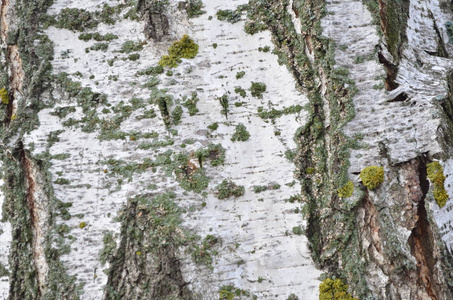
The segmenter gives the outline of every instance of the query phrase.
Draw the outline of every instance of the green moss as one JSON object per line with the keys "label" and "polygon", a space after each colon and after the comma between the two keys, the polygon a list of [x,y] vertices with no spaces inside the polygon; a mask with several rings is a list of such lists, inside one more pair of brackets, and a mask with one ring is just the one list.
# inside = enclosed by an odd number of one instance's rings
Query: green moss
{"label": "green moss", "polygon": [[242,12],[239,10],[232,10],[226,9],[228,10],[221,10],[217,11],[216,15],[218,20],[222,21],[226,21],[231,23],[235,23],[240,21],[241,20]]}
{"label": "green moss", "polygon": [[62,178],[58,178],[53,182],[56,184],[65,185],[70,184],[70,181],[68,179]]}
{"label": "green moss", "polygon": [[88,49],[91,49],[89,50],[98,51],[103,51],[103,52],[107,51],[108,47],[108,44],[106,43],[96,43]]}
{"label": "green moss", "polygon": [[[352,97],[356,91],[353,82],[343,70],[337,73],[334,59],[335,47],[334,43],[322,35],[321,18],[326,14],[325,1],[293,1],[292,7],[288,6],[288,1],[274,2],[270,1],[250,0],[248,14],[250,20],[245,24],[254,24],[255,28],[266,28],[271,31],[274,48],[272,52],[278,56],[278,63],[286,65],[289,71],[294,75],[298,89],[307,95],[309,102],[305,107],[307,113],[306,124],[297,130],[295,137],[298,144],[297,155],[294,160],[299,171],[296,176],[300,180],[302,195],[290,201],[304,201],[303,211],[307,221],[306,233],[314,261],[322,267],[326,267],[330,275],[346,278],[353,284],[354,291],[363,299],[372,295],[363,277],[364,267],[356,230],[356,209],[343,209],[347,201],[340,201],[336,194],[338,186],[346,184],[348,179],[350,139],[342,132],[342,127],[354,117],[354,109]],[[295,30],[292,20],[291,9],[298,12],[303,34]],[[321,76],[327,78],[322,90],[317,83]],[[311,59],[304,53],[308,46],[312,49]],[[339,226],[343,229],[333,232],[329,229]],[[304,170],[317,170],[312,174],[307,174]],[[310,45],[306,43],[309,39]]]}
{"label": "green moss", "polygon": [[[127,200],[127,204],[119,212],[117,220],[121,222],[121,230],[118,247],[115,242],[116,237],[109,233],[104,234],[104,248],[101,254],[103,258],[102,261],[108,261],[110,266],[108,273],[108,287],[106,291],[106,299],[116,300],[121,299],[152,299],[156,298],[163,299],[193,299],[189,289],[184,284],[176,255],[182,246],[191,249],[197,238],[182,226],[182,216],[183,211],[177,204],[176,194],[172,192],[157,194],[143,194]],[[142,288],[126,292],[122,287],[127,279],[122,274],[133,265],[137,276],[134,285]],[[149,279],[158,276],[159,280],[152,282]],[[205,240],[209,244],[209,237]]]}
{"label": "green moss", "polygon": [[295,226],[297,227],[293,227],[292,230],[293,234],[300,235],[302,235],[304,233],[301,227],[299,226]]}
{"label": "green moss", "polygon": [[9,100],[8,91],[7,92],[6,88],[2,88],[1,90],[0,88],[0,98],[2,103],[6,105],[9,104]]}
{"label": "green moss", "polygon": [[97,32],[93,33],[83,33],[78,36],[78,38],[79,40],[88,41],[92,39],[93,39],[99,42],[105,41],[109,42],[113,40],[118,39],[118,36],[114,34],[109,33],[104,35],[102,35]]}
{"label": "green moss", "polygon": [[278,110],[273,108],[270,110],[264,110],[263,106],[258,107],[257,111],[259,116],[264,120],[272,120],[272,121],[284,115],[295,114],[299,113],[303,109],[302,106],[298,105],[293,105],[288,107],[284,107],[282,110]]}
{"label": "green moss", "polygon": [[206,176],[203,168],[197,168],[189,159],[186,155],[182,154],[178,154],[174,156],[173,168],[172,168],[175,174],[177,180],[182,188],[188,191],[192,191],[196,193],[202,193],[208,186],[209,182],[209,178]]}
{"label": "green moss", "polygon": [[137,72],[137,75],[141,76],[144,75],[151,76],[149,75],[153,75],[155,76],[164,73],[164,69],[162,66],[158,65],[157,66],[153,66],[149,67],[144,70]]}
{"label": "green moss", "polygon": [[266,25],[259,21],[247,20],[247,21],[244,26],[244,31],[248,34],[253,35],[259,32],[261,32],[267,29]]}
{"label": "green moss", "polygon": [[225,151],[226,151],[222,146],[221,144],[214,144],[210,143],[206,148],[199,149],[195,151],[194,156],[198,158],[198,159],[201,164],[206,160],[210,162],[212,166],[216,166],[223,165],[223,164],[225,160]]}
{"label": "green moss", "polygon": [[83,229],[87,226],[86,222],[82,222],[79,224],[79,228],[82,229]]}
{"label": "green moss", "polygon": [[290,161],[294,161],[294,159],[296,156],[296,151],[289,149],[285,151],[285,158],[289,160]]}
{"label": "green moss", "polygon": [[220,243],[220,238],[212,235],[207,235],[203,240],[201,244],[195,244],[190,250],[192,253],[192,258],[194,262],[198,264],[202,264],[211,268],[212,270],[212,264],[213,258],[211,258],[219,253],[215,249]]}
{"label": "green moss", "polygon": [[322,282],[319,287],[320,294],[319,296],[319,300],[359,300],[351,296],[348,292],[348,285],[344,284],[340,279],[333,280],[328,278]]}
{"label": "green moss", "polygon": [[238,124],[235,128],[235,130],[231,138],[231,141],[246,141],[249,139],[250,135],[245,126],[241,123],[242,124]]}
{"label": "green moss", "polygon": [[59,107],[55,108],[53,112],[50,112],[51,115],[57,116],[60,118],[64,118],[70,113],[72,113],[76,111],[76,108],[72,106],[68,106],[64,107]]}
{"label": "green moss", "polygon": [[171,68],[176,67],[181,63],[181,58],[191,59],[195,57],[198,53],[198,49],[199,47],[188,35],[184,35],[181,40],[173,43],[170,47],[168,51],[168,55],[163,56],[159,62],[159,64],[163,67],[167,66]]}
{"label": "green moss", "polygon": [[160,91],[156,94],[151,96],[154,98],[152,102],[155,102],[158,106],[161,113],[162,118],[166,126],[168,126],[171,124],[170,109],[173,104],[173,97],[170,95],[165,92],[167,91]]}
{"label": "green moss", "polygon": [[143,48],[144,42],[138,41],[136,42],[129,40],[122,44],[120,51],[121,53],[125,53],[129,54],[129,53],[141,51]]}
{"label": "green moss", "polygon": [[449,39],[448,43],[453,44],[453,22],[449,21],[448,20],[445,24],[446,31]]}
{"label": "green moss", "polygon": [[352,181],[348,181],[347,184],[337,190],[338,194],[339,197],[343,198],[347,198],[352,196],[354,188],[353,182]]}
{"label": "green moss", "polygon": [[229,103],[229,99],[227,94],[222,95],[222,96],[217,98],[219,101],[222,107],[221,113],[227,117],[228,115]]}
{"label": "green moss", "polygon": [[103,241],[103,248],[100,250],[99,255],[99,259],[102,265],[104,265],[114,256],[117,245],[114,237],[112,233],[110,232],[104,232]]}
{"label": "green moss", "polygon": [[409,15],[409,2],[403,0],[387,1],[380,10],[382,15],[383,14],[386,16],[383,20],[381,27],[386,38],[389,52],[391,53],[394,59],[394,64],[397,65],[400,59],[401,54],[400,51],[401,45],[407,40],[406,31],[407,23],[407,19]]}
{"label": "green moss", "polygon": [[177,124],[181,123],[181,119],[183,112],[182,107],[178,105],[178,106],[175,107],[171,114],[172,116],[172,118],[173,124],[177,125]]}
{"label": "green moss", "polygon": [[234,287],[230,286],[222,286],[219,291],[219,300],[233,300],[235,295],[233,292]]}
{"label": "green moss", "polygon": [[52,25],[58,28],[63,28],[75,31],[84,31],[95,27],[100,23],[95,18],[94,14],[84,9],[70,8],[63,8],[57,16],[53,17],[48,17],[47,21],[48,25]]}
{"label": "green moss", "polygon": [[215,123],[211,123],[213,124],[207,126],[207,128],[214,131],[218,129],[218,124],[216,121]]}
{"label": "green moss", "polygon": [[240,79],[244,77],[245,73],[245,71],[239,71],[241,72],[237,72],[236,75],[236,79]]}
{"label": "green moss", "polygon": [[197,103],[199,100],[199,99],[196,92],[192,92],[191,97],[189,98],[186,96],[183,97],[181,103],[182,101],[182,106],[188,108],[189,114],[191,116],[192,116],[199,112],[198,108],[197,107]]}
{"label": "green moss", "polygon": [[128,59],[132,61],[135,61],[139,59],[140,58],[140,54],[136,53],[134,53],[129,55],[128,54]]}
{"label": "green moss", "polygon": [[443,172],[443,169],[440,163],[435,161],[427,164],[427,176],[433,184],[434,186],[433,194],[437,204],[441,207],[445,206],[446,202],[449,198],[444,186],[444,182],[446,178]]}
{"label": "green moss", "polygon": [[255,193],[260,193],[269,190],[276,190],[280,188],[280,185],[277,183],[272,182],[267,185],[257,186],[253,186],[253,189]]}
{"label": "green moss", "polygon": [[226,199],[232,197],[230,196],[238,197],[242,196],[245,192],[245,190],[244,186],[241,186],[236,184],[230,180],[223,180],[220,184],[216,186],[216,194],[218,199]]}
{"label": "green moss", "polygon": [[362,181],[362,182],[368,189],[373,190],[377,188],[384,180],[384,171],[383,167],[371,166],[367,167],[360,172],[360,177]]}
{"label": "green moss", "polygon": [[264,83],[256,82],[252,82],[251,89],[250,87],[251,93],[251,95],[260,99],[262,99],[262,95],[266,90],[266,86]]}
{"label": "green moss", "polygon": [[195,18],[207,12],[203,10],[202,11],[203,2],[200,0],[189,0],[187,4],[186,11],[188,15],[189,18]]}
{"label": "green moss", "polygon": [[170,146],[174,144],[174,141],[170,139],[166,139],[168,140],[158,141],[148,142],[142,143],[138,145],[137,149],[146,150],[153,148],[153,149],[157,148]]}
{"label": "green moss", "polygon": [[242,98],[246,97],[246,91],[244,89],[239,86],[235,87],[234,91],[242,97],[244,97]]}

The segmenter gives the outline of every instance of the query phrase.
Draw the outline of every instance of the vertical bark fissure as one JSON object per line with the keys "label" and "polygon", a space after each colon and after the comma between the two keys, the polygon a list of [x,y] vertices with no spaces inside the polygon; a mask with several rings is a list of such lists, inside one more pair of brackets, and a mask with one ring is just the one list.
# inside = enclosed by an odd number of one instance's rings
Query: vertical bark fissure
{"label": "vertical bark fissure", "polygon": [[33,262],[37,271],[38,289],[38,295],[40,296],[44,294],[46,289],[48,265],[45,256],[46,233],[49,229],[46,223],[45,217],[48,213],[45,209],[47,203],[45,197],[44,198],[42,189],[36,181],[37,172],[35,164],[28,156],[21,142],[19,146],[20,160],[24,173],[24,179],[26,191],[26,200],[31,218],[31,226],[33,234],[32,244],[33,254]]}
{"label": "vertical bark fissure", "polygon": [[389,61],[382,52],[382,49],[378,55],[380,63],[386,68],[387,74],[385,82],[385,86],[388,91],[396,89],[399,85],[395,81],[398,71],[398,67],[402,54],[403,47],[407,40],[406,32],[407,20],[409,16],[409,1],[405,0],[379,0],[379,11],[381,28],[386,40],[386,45],[389,52],[393,56],[393,61]]}
{"label": "vertical bark fissure", "polygon": [[425,205],[426,194],[428,193],[429,187],[429,183],[427,179],[426,164],[421,158],[419,162],[418,172],[422,196],[417,204],[416,216],[417,220],[408,240],[411,249],[411,253],[415,258],[417,262],[417,280],[419,285],[424,287],[428,295],[434,300],[441,299],[438,283],[435,278],[434,273],[436,270],[437,258],[432,254],[436,252],[434,248],[434,240],[430,222],[429,222]]}
{"label": "vertical bark fissure", "polygon": [[19,52],[19,48],[15,43],[16,34],[11,32],[9,24],[8,12],[11,10],[11,2],[8,0],[3,0],[1,8],[1,37],[2,41],[6,46],[6,55],[9,74],[8,81],[8,87],[7,87],[9,98],[9,102],[7,106],[7,113],[4,122],[7,126],[9,124],[16,114],[17,108],[17,104],[16,102],[19,98],[22,92],[22,88],[24,77],[24,72],[22,66],[22,60]]}

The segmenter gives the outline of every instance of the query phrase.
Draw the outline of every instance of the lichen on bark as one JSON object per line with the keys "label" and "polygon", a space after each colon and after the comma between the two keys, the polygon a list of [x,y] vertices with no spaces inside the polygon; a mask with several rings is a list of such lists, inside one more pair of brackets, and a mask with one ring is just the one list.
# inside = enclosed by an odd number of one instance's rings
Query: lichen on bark
{"label": "lichen on bark", "polygon": [[[37,112],[45,106],[52,105],[51,101],[46,102],[43,96],[51,84],[51,61],[53,57],[52,43],[40,30],[40,19],[53,1],[43,1],[28,1],[4,2],[2,8],[8,11],[9,15],[3,15],[2,24],[12,26],[4,29],[8,36],[6,52],[16,51],[14,57],[7,55],[5,72],[9,68],[9,77],[2,76],[4,85],[10,87],[8,106],[3,117],[2,138],[3,142],[1,158],[5,180],[4,190],[5,198],[3,210],[3,218],[11,223],[13,240],[10,255],[10,284],[9,299],[72,299],[78,299],[79,287],[75,285],[74,278],[65,274],[65,269],[60,261],[60,256],[67,250],[63,235],[59,234],[56,220],[59,203],[53,194],[48,159],[34,158],[23,143],[23,136],[34,128],[38,123]],[[19,21],[7,19],[12,16]]]}

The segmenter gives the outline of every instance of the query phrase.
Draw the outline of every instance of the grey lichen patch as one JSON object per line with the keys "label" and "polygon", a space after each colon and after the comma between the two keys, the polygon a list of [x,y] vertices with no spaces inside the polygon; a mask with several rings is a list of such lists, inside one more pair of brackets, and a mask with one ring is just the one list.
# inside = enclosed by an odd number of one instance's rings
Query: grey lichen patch
{"label": "grey lichen patch", "polygon": [[219,288],[219,299],[222,300],[232,300],[237,297],[241,297],[240,298],[244,297],[253,299],[257,299],[259,298],[255,295],[251,294],[249,291],[238,288],[237,288],[233,285],[224,285]]}
{"label": "grey lichen patch", "polygon": [[217,11],[216,15],[218,20],[222,21],[226,21],[234,24],[235,23],[240,21],[242,16],[242,13],[248,9],[248,4],[243,4],[245,5],[240,5],[234,10],[227,9],[225,10],[221,10]]}
{"label": "grey lichen patch", "polygon": [[213,270],[212,262],[213,264],[213,257],[218,254],[218,249],[221,245],[221,238],[213,235],[207,235],[201,243],[197,243],[193,242],[193,245],[188,249],[191,253],[193,261],[198,264],[204,265]]}
{"label": "grey lichen patch", "polygon": [[198,108],[197,107],[197,103],[199,100],[198,95],[197,97],[197,92],[192,92],[190,98],[187,96],[183,96],[183,98],[181,100],[182,106],[186,107],[188,109],[190,117],[191,116],[192,116],[199,112]]}
{"label": "grey lichen patch", "polygon": [[228,180],[224,179],[220,184],[216,186],[216,192],[215,192],[218,199],[220,199],[220,200],[229,198],[233,196],[237,198],[245,194],[245,187],[237,184],[230,180]]}
{"label": "grey lichen patch", "polygon": [[182,188],[188,191],[192,191],[196,193],[200,193],[207,189],[210,179],[206,176],[204,168],[199,168],[190,160],[188,156],[180,153],[180,154],[175,155],[174,160],[175,158],[174,172],[177,180]]}
{"label": "grey lichen patch", "polygon": [[114,7],[104,3],[101,10],[99,10],[92,12],[84,9],[72,8],[64,8],[56,15],[45,15],[41,17],[45,27],[52,26],[68,29],[74,31],[84,31],[90,29],[96,28],[100,23],[113,24],[118,20],[120,13],[125,5],[118,5]]}
{"label": "grey lichen patch", "polygon": [[280,186],[278,183],[272,182],[266,185],[261,185],[253,186],[253,191],[256,193],[260,193],[269,190],[277,190],[281,187]]}
{"label": "grey lichen patch", "polygon": [[212,166],[219,166],[224,164],[225,158],[225,154],[226,150],[223,148],[221,144],[214,144],[210,143],[206,148],[199,149],[195,151],[194,155],[198,160],[201,168],[203,166],[203,162],[207,160],[208,161],[209,161]]}
{"label": "grey lichen patch", "polygon": [[202,11],[203,4],[202,0],[189,0],[186,6],[186,11],[189,18],[195,18],[200,16],[205,13],[207,12],[203,10]]}
{"label": "grey lichen patch", "polygon": [[280,110],[273,108],[269,109],[271,110],[265,110],[262,106],[258,107],[258,116],[259,116],[264,120],[269,120],[274,121],[275,119],[280,117],[284,115],[295,114],[297,114],[301,112],[303,108],[299,105],[293,105],[289,107],[284,107],[284,108]]}

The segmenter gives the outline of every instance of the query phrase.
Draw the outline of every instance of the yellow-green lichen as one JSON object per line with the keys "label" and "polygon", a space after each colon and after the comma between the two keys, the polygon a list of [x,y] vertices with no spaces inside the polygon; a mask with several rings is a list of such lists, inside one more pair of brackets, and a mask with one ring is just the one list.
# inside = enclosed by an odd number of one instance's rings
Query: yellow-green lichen
{"label": "yellow-green lichen", "polygon": [[444,187],[444,182],[446,177],[444,175],[442,166],[439,162],[435,161],[427,164],[427,175],[430,180],[434,186],[433,194],[436,201],[439,207],[443,207],[446,203],[449,197]]}
{"label": "yellow-green lichen", "polygon": [[7,88],[4,88],[0,89],[0,94],[1,102],[4,104],[9,104],[9,98],[8,93],[6,89]]}
{"label": "yellow-green lichen", "polygon": [[167,66],[172,68],[173,67],[177,67],[180,62],[181,62],[181,58],[189,59],[193,58],[197,55],[199,46],[187,35],[184,35],[180,41],[176,41],[170,47],[168,51],[168,55],[164,55],[161,59],[158,64],[163,67]]}
{"label": "yellow-green lichen", "polygon": [[82,229],[83,229],[87,226],[86,222],[82,222],[79,224],[79,228]]}
{"label": "yellow-green lichen", "polygon": [[368,189],[373,190],[375,189],[383,182],[384,178],[384,171],[383,167],[371,166],[367,167],[360,172],[360,177],[363,183]]}
{"label": "yellow-green lichen", "polygon": [[343,198],[347,198],[352,196],[354,188],[353,183],[354,182],[348,181],[344,186],[337,190],[338,194],[339,197]]}
{"label": "yellow-green lichen", "polygon": [[332,279],[328,278],[322,282],[319,287],[320,293],[319,300],[359,300],[353,297],[347,292],[349,286],[345,284],[339,279]]}

